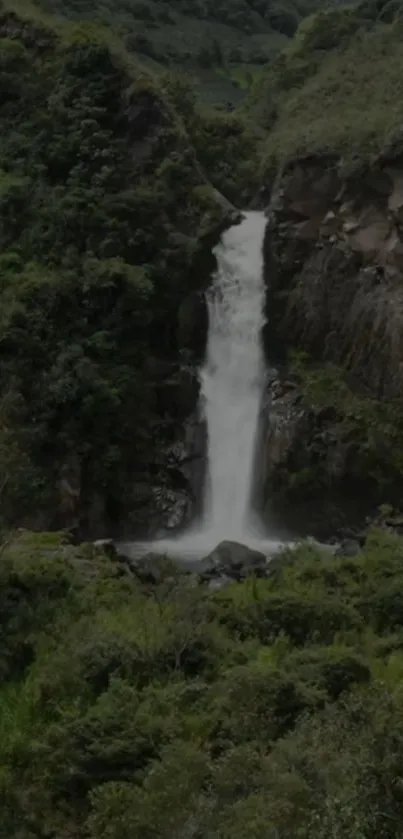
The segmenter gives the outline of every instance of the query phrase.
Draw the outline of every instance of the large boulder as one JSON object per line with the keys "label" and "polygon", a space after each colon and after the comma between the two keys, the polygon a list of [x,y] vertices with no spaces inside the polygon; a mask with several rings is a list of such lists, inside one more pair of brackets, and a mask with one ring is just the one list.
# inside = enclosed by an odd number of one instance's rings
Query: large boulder
{"label": "large boulder", "polygon": [[252,574],[259,576],[264,576],[267,570],[267,560],[265,555],[258,550],[252,549],[245,545],[232,541],[224,540],[208,555],[202,560],[198,566],[198,570],[202,578],[206,580],[223,576],[235,580],[240,580]]}

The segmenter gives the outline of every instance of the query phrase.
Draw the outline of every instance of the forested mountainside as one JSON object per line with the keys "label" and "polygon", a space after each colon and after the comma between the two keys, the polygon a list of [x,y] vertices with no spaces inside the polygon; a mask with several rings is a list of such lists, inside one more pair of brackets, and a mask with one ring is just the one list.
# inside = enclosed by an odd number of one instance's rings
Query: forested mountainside
{"label": "forested mountainside", "polygon": [[[1,54],[1,313],[1,515],[3,523],[35,521],[43,526],[72,523],[78,505],[80,518],[98,531],[105,516],[112,521],[123,505],[130,512],[134,492],[138,506],[147,502],[152,473],[160,471],[155,451],[162,439],[171,442],[172,430],[167,413],[179,410],[168,393],[168,407],[161,406],[158,388],[158,358],[165,364],[162,377],[176,376],[179,345],[176,328],[178,306],[201,281],[198,271],[211,245],[202,245],[231,218],[231,206],[211,186],[242,204],[257,186],[252,162],[253,136],[236,116],[201,115],[179,83],[168,78],[159,83],[112,41],[108,43],[87,24],[72,25],[14,13],[4,5],[0,14]],[[223,159],[221,137],[227,151]]]}
{"label": "forested mountainside", "polygon": [[277,172],[279,166],[302,155],[326,154],[353,159],[358,163],[370,163],[374,154],[393,151],[394,141],[400,138],[399,129],[402,115],[400,98],[402,57],[399,49],[403,22],[403,6],[399,1],[386,3],[382,0],[365,1],[354,6],[342,6],[312,15],[303,22],[289,46],[264,70],[251,103],[263,108],[254,115],[266,119],[266,126],[274,129],[267,136],[265,165]]}
{"label": "forested mountainside", "polygon": [[[254,77],[259,74],[264,64],[279,52],[293,35],[303,19],[318,8],[317,0],[222,0],[216,3],[211,0],[174,0],[168,3],[164,0],[123,0],[100,2],[89,0],[37,0],[38,7],[44,11],[78,21],[89,21],[110,28],[122,39],[127,50],[157,73],[168,67],[190,75],[199,95],[207,102],[224,107],[232,107],[242,101]],[[329,0],[326,6],[332,6],[336,0]]]}
{"label": "forested mountainside", "polygon": [[[403,483],[402,357],[403,151],[401,128],[401,2],[381,0],[317,10],[307,5],[169,3],[80,5],[1,0],[0,21],[0,838],[14,839],[402,839],[403,637],[403,518],[387,505],[401,506]],[[206,327],[202,293],[215,266],[210,247],[248,205],[268,208],[265,254],[268,314],[267,353],[278,369],[268,386],[268,428],[261,455],[265,497],[326,538],[360,506],[357,526],[330,548],[303,542],[280,553],[268,565],[230,568],[215,588],[202,563],[190,573],[166,557],[132,561],[95,537],[112,534],[149,535],[194,503],[187,445],[198,396],[197,366],[204,351]],[[251,64],[261,67],[241,108],[232,113],[206,107],[209,61],[218,77],[228,79]],[[385,501],[373,526],[361,527],[363,516]],[[206,38],[216,51],[202,57]]]}

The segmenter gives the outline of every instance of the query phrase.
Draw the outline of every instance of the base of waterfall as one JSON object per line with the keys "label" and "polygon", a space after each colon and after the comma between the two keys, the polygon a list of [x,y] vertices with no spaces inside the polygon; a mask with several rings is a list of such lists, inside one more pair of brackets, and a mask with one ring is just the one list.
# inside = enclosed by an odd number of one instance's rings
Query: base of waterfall
{"label": "base of waterfall", "polygon": [[239,559],[239,548],[243,550],[244,554],[259,554],[266,563],[275,555],[285,548],[288,543],[283,540],[267,536],[260,533],[257,528],[244,529],[239,532],[228,534],[213,528],[199,528],[194,527],[183,533],[170,537],[164,537],[148,541],[123,542],[117,545],[119,552],[134,559],[138,559],[153,554],[167,557],[174,561],[196,567],[210,560],[223,545],[228,554],[228,546],[234,546],[232,553],[236,552]]}
{"label": "base of waterfall", "polygon": [[173,573],[169,570],[174,564],[179,571],[192,574],[201,583],[206,583],[213,588],[220,587],[228,582],[241,581],[251,576],[258,577],[265,577],[271,574],[272,561],[276,557],[280,558],[284,544],[273,540],[261,541],[255,540],[252,546],[232,540],[224,540],[215,545],[213,549],[209,551],[210,542],[202,540],[198,544],[193,540],[184,539],[172,540],[167,539],[146,543],[133,542],[117,545],[118,552],[135,575],[144,583],[159,584],[167,573]]}

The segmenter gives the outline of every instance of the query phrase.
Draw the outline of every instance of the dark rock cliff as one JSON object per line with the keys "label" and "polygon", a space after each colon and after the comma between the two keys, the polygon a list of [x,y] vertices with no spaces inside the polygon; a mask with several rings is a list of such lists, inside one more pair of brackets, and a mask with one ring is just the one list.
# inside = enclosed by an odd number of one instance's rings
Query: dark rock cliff
{"label": "dark rock cliff", "polygon": [[271,388],[271,411],[266,449],[266,499],[273,492],[306,503],[309,498],[323,510],[330,503],[365,508],[386,498],[396,500],[403,488],[402,448],[403,318],[403,161],[383,158],[358,174],[346,175],[339,160],[321,157],[296,160],[276,181],[268,210],[268,225],[265,240],[265,263],[267,276],[269,333],[272,345],[292,351],[287,370],[296,373],[292,382],[278,382]]}
{"label": "dark rock cliff", "polygon": [[287,171],[275,188],[270,207],[270,217],[266,239],[266,263],[269,275],[270,314],[272,326],[283,340],[303,347],[315,357],[342,365],[359,379],[375,397],[390,399],[401,397],[403,378],[403,227],[403,161],[379,161],[376,167],[354,178],[342,178],[335,163],[318,160],[300,161]]}

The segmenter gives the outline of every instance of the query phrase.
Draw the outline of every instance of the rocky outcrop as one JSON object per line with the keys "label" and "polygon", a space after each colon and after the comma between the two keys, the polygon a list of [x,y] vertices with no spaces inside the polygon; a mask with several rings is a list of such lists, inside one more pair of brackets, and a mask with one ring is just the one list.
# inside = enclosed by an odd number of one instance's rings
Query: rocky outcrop
{"label": "rocky outcrop", "polygon": [[312,535],[321,540],[327,540],[341,529],[364,521],[366,516],[381,500],[378,481],[368,471],[369,458],[366,443],[361,426],[355,422],[354,415],[343,408],[332,404],[331,394],[327,404],[319,404],[309,400],[297,380],[277,378],[271,382],[268,402],[266,435],[262,456],[265,471],[263,491],[265,516],[274,520],[278,526],[300,535]]}
{"label": "rocky outcrop", "polygon": [[[306,352],[312,366],[337,365],[345,379],[343,400],[330,380],[327,393],[319,399],[307,392],[301,379],[282,378],[270,386],[267,436],[265,451],[265,501],[280,499],[282,513],[290,502],[301,523],[323,538],[345,519],[360,517],[385,499],[397,503],[403,489],[403,469],[401,465],[403,398],[403,160],[379,158],[371,168],[356,174],[344,173],[341,160],[321,157],[296,160],[276,181],[268,210],[268,225],[265,238],[265,267],[268,291],[267,306],[271,348],[293,348]],[[388,413],[382,416],[377,406],[389,405]],[[354,395],[359,394],[361,401],[358,405]]]}
{"label": "rocky outcrop", "polygon": [[356,376],[358,382],[379,399],[401,399],[403,376],[403,161],[378,160],[371,169],[355,177],[343,177],[340,162],[331,159],[309,158],[293,163],[275,185],[269,210],[269,223],[265,242],[266,266],[269,294],[268,306],[271,326],[278,339],[305,348],[315,359],[328,360],[341,365]]}
{"label": "rocky outcrop", "polygon": [[[168,556],[156,552],[142,553],[138,551],[139,546],[134,546],[133,552],[130,544],[124,544],[119,545],[114,557],[117,563],[124,567],[142,582],[154,585],[173,578],[177,574],[187,574],[192,576],[196,584],[206,584],[213,588],[220,587],[227,583],[236,581],[240,582],[248,577],[266,577],[271,576],[282,561],[282,551],[280,546],[274,547],[272,556],[268,557],[262,552],[239,543],[230,541],[223,541],[206,557],[197,561],[186,559],[180,556]],[[102,547],[102,540],[94,545]],[[108,543],[105,550],[111,550]]]}
{"label": "rocky outcrop", "polygon": [[[158,585],[162,583],[174,582],[178,575],[191,575],[195,585],[206,584],[211,588],[219,588],[231,582],[241,582],[248,577],[274,578],[288,566],[293,565],[296,560],[293,551],[289,548],[298,546],[290,542],[278,543],[269,554],[229,540],[221,542],[206,558],[197,561],[153,552],[143,553],[139,545],[121,543],[116,546],[111,538],[94,542],[88,551],[86,546],[82,546],[86,559],[95,562],[99,559],[107,558],[118,573],[128,573],[148,585]],[[352,557],[360,553],[368,540],[381,531],[401,537],[403,533],[403,516],[402,512],[387,505],[382,505],[374,514],[363,519],[361,527],[351,519],[351,524],[346,524],[346,518],[339,515],[339,526],[333,530],[330,538],[316,540],[309,535],[307,543],[319,550],[324,560],[327,556]]]}
{"label": "rocky outcrop", "polygon": [[213,551],[198,564],[198,570],[201,575],[203,580],[208,580],[217,578],[222,578],[240,580],[252,574],[256,576],[265,576],[267,569],[267,558],[262,552],[236,542],[225,540],[218,545]]}

